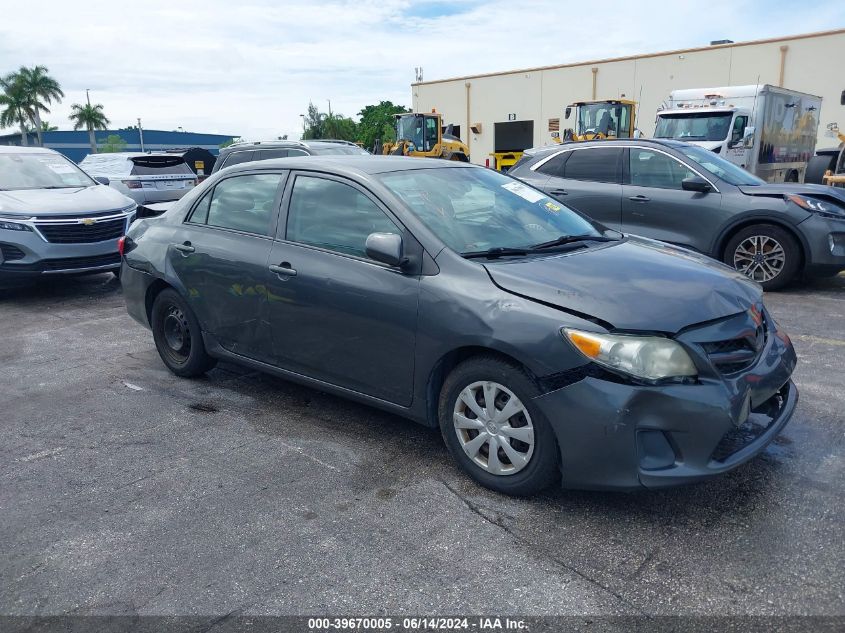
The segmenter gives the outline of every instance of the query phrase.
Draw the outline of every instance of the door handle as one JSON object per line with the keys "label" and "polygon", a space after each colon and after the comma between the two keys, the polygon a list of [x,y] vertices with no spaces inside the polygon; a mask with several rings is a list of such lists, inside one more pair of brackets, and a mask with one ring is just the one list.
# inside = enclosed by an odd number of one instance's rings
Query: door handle
{"label": "door handle", "polygon": [[268,265],[269,270],[275,273],[280,276],[289,277],[297,275],[297,271],[291,267],[288,262],[282,262],[282,265]]}
{"label": "door handle", "polygon": [[553,189],[549,191],[550,194],[555,195],[568,195],[568,192],[564,189]]}
{"label": "door handle", "polygon": [[642,195],[635,195],[637,196],[632,196],[628,199],[634,202],[646,202],[650,201],[650,198],[646,196]]}
{"label": "door handle", "polygon": [[174,248],[184,254],[189,254],[195,252],[195,248],[191,244],[189,241],[187,241],[181,244],[174,244]]}

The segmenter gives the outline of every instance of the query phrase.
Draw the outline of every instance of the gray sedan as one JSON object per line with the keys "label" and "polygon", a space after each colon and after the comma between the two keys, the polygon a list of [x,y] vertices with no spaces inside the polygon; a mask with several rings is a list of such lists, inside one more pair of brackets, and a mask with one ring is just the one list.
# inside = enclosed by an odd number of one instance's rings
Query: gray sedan
{"label": "gray sedan", "polygon": [[609,227],[690,248],[727,263],[761,284],[766,291],[781,288],[799,275],[816,276],[834,275],[845,269],[845,193],[831,187],[798,184],[770,185],[712,152],[681,142],[637,139],[629,141],[606,141],[566,144],[529,151],[509,173]]}
{"label": "gray sedan", "polygon": [[790,378],[796,359],[791,343],[763,305],[759,287],[734,270],[695,253],[650,240],[626,237],[582,217],[538,190],[500,173],[466,164],[398,157],[307,157],[246,163],[218,172],[159,217],[137,220],[121,243],[123,288],[129,314],[150,329],[163,363],[178,376],[199,376],[224,359],[376,406],[440,430],[456,464],[483,485],[508,494],[531,494],[555,482],[574,487],[634,488],[667,486],[715,477],[752,458],[774,439],[794,412],[798,393]]}

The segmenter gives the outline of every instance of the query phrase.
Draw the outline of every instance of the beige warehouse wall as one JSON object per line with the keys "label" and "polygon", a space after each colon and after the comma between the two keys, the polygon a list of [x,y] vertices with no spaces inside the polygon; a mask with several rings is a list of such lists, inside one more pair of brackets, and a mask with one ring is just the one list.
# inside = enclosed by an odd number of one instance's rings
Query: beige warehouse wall
{"label": "beige warehouse wall", "polygon": [[[836,134],[826,128],[837,126],[845,132],[845,106],[840,105],[840,94],[845,88],[845,75],[837,70],[839,60],[845,58],[845,30],[810,36],[797,36],[770,41],[720,46],[580,64],[554,68],[537,69],[416,84],[412,86],[413,103],[418,111],[428,111],[434,108],[443,113],[445,122],[460,123],[463,139],[469,142],[473,162],[482,164],[494,147],[493,123],[508,120],[508,114],[516,114],[516,120],[534,120],[534,146],[551,143],[548,120],[560,116],[562,128],[573,124],[562,119],[566,104],[592,98],[593,68],[597,68],[596,95],[598,99],[625,97],[640,101],[637,126],[647,136],[652,136],[657,109],[673,89],[715,86],[752,84],[758,81],[777,85],[780,78],[782,46],[786,46],[784,70],[784,87],[824,97],[817,145],[821,147],[837,144]],[[482,134],[468,136],[468,123],[482,123]],[[467,83],[469,83],[470,115],[467,119]]]}

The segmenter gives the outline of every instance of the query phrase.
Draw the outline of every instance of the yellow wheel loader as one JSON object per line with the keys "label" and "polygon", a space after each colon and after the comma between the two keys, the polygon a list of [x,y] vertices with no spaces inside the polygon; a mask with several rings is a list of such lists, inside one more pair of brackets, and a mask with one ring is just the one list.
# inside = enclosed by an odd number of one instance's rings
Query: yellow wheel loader
{"label": "yellow wheel loader", "polygon": [[440,114],[433,111],[432,113],[409,113],[396,115],[395,134],[396,141],[392,143],[383,143],[381,153],[385,155],[392,155],[435,158],[465,162],[469,162],[469,149],[457,136],[453,135],[451,125],[443,131]]}
{"label": "yellow wheel loader", "polygon": [[635,127],[636,107],[636,102],[623,99],[610,100],[585,101],[573,103],[565,108],[565,119],[569,119],[575,109],[575,127],[564,130],[563,139],[558,132],[554,132],[552,137],[555,142],[633,138],[639,134]]}

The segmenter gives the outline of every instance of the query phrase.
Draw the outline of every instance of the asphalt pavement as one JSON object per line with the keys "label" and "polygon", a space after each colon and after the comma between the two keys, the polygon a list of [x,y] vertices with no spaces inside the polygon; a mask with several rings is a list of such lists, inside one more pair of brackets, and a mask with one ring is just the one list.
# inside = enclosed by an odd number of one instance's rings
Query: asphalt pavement
{"label": "asphalt pavement", "polygon": [[394,614],[479,613],[541,615],[684,614],[845,615],[845,438],[845,277],[819,281],[766,296],[772,313],[791,335],[800,356],[795,378],[802,395],[794,419],[763,455],[721,479],[691,487],[656,492],[604,493],[555,490],[529,500],[508,498],[479,488],[450,463],[439,433],[380,411],[225,363],[197,381],[176,378],[160,363],[150,333],[127,317],[118,282],[109,274],[54,282],[23,290],[0,292],[0,522],[0,615],[110,614]]}

